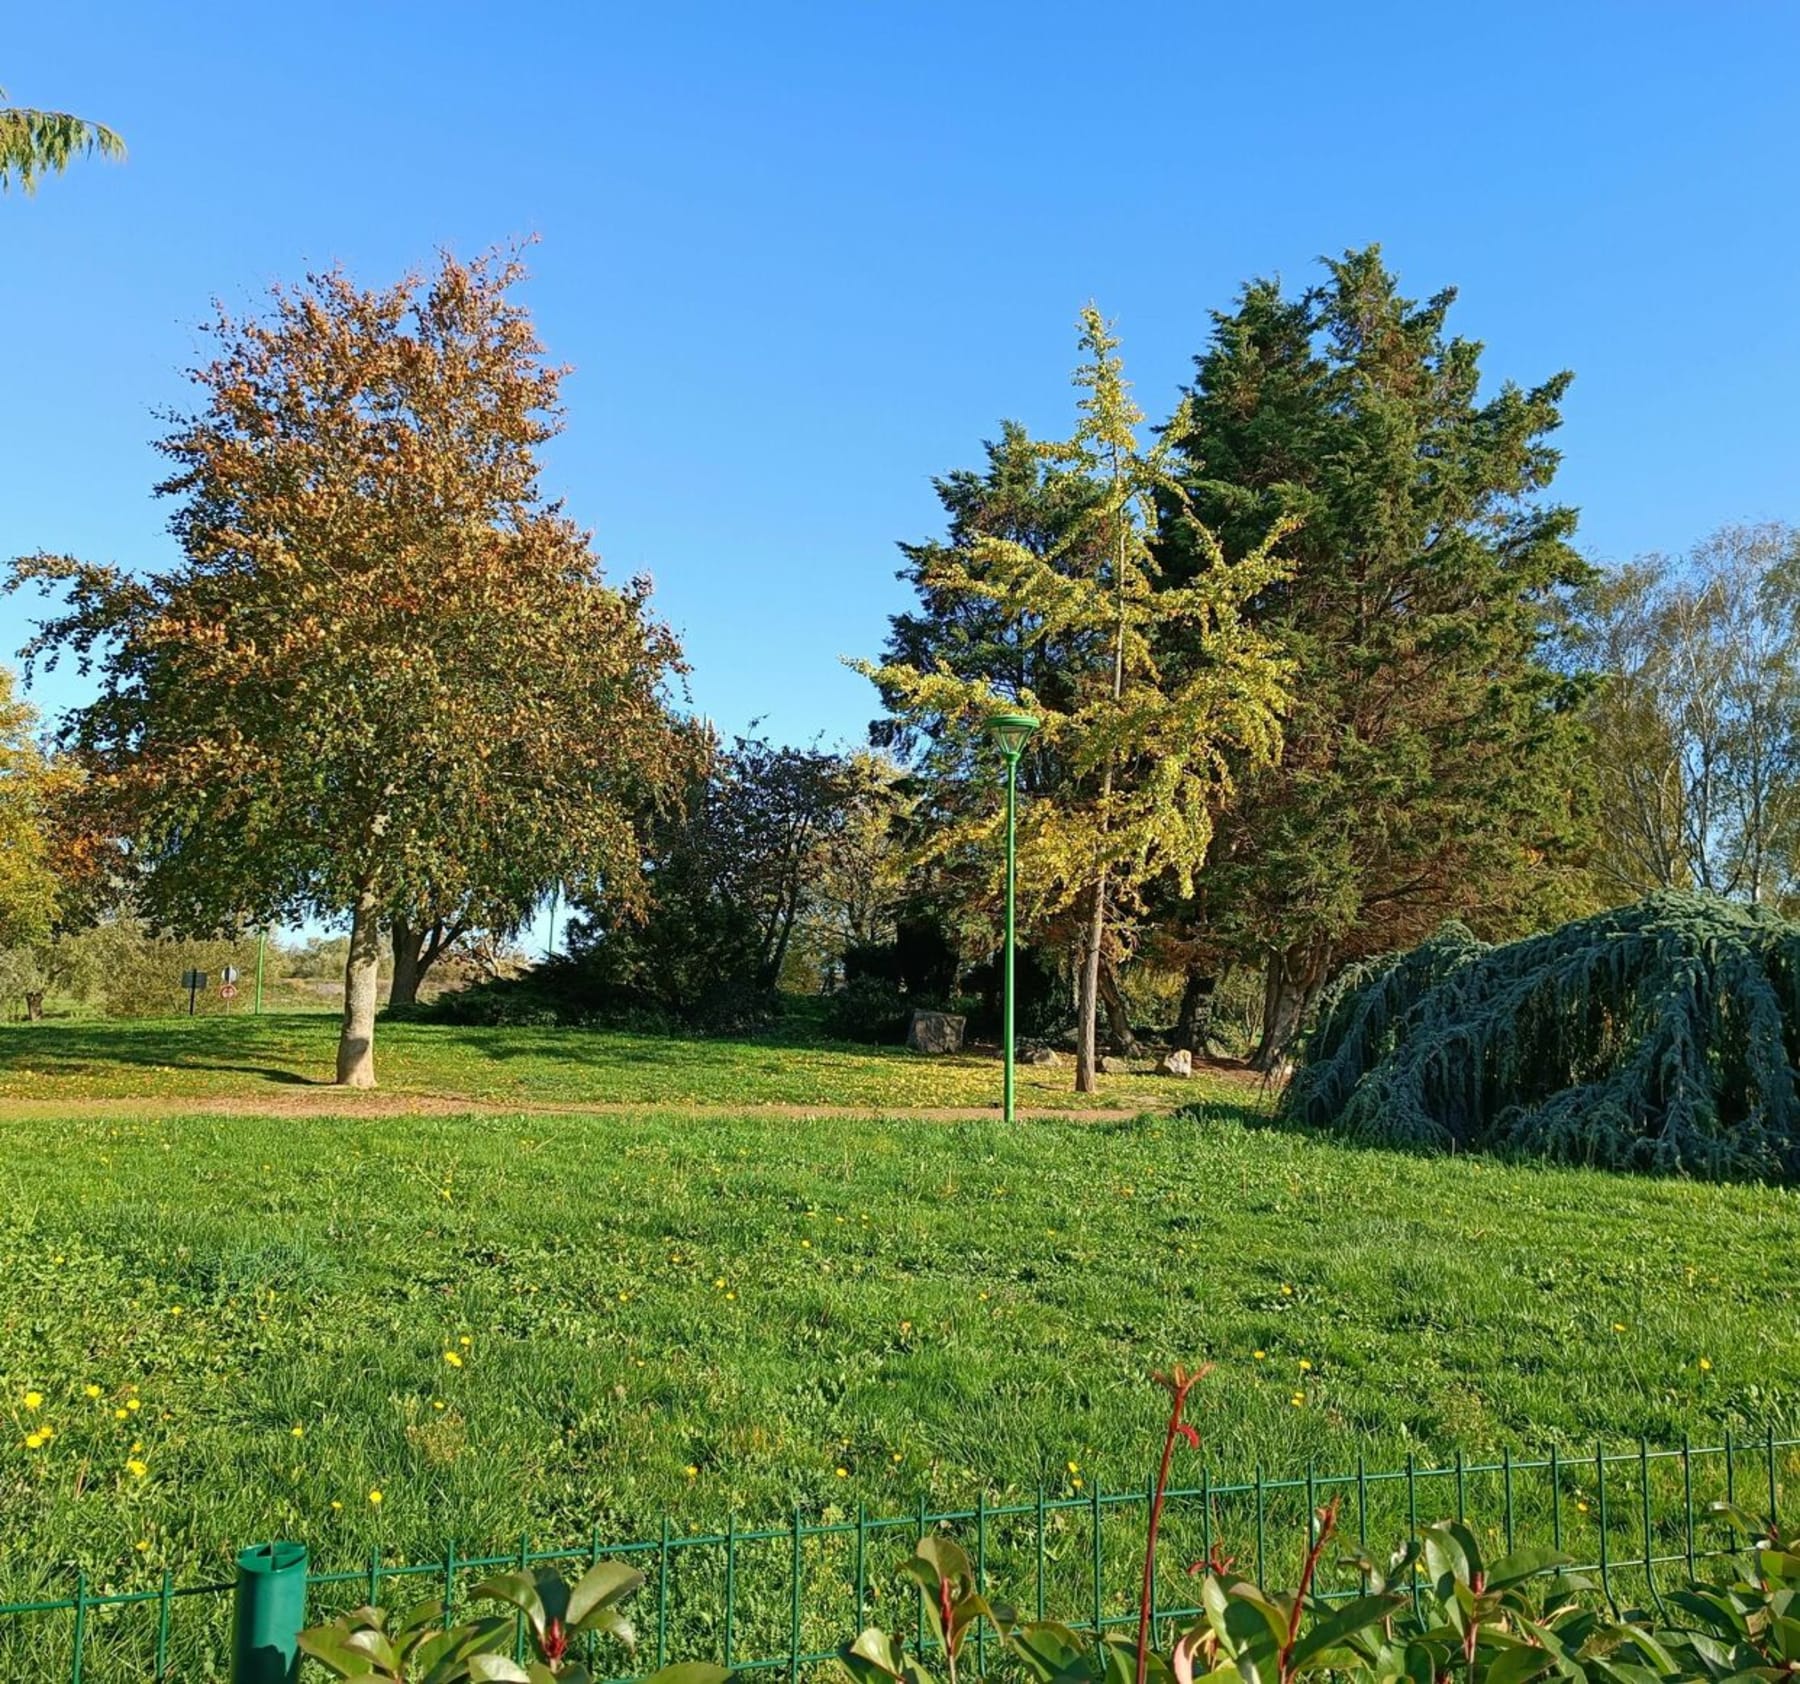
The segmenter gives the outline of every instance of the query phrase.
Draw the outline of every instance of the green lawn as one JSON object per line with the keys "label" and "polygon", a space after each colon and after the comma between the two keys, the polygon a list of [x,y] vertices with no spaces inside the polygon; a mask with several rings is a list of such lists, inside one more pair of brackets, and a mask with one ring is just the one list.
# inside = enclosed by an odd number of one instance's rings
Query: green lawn
{"label": "green lawn", "polygon": [[[947,1058],[827,1041],[802,1008],[774,1032],[754,1039],[729,1041],[562,1029],[490,1029],[383,1022],[377,1036],[377,1068],[384,1090],[500,1105],[596,1104],[869,1106],[899,1110],[997,1104],[1001,1070],[991,1051]],[[11,1101],[43,1111],[64,1102],[114,1098],[165,1104],[200,1098],[269,1101],[330,1082],[338,1020],[322,1012],[138,1021],[61,1021],[0,1027],[0,1118]],[[1098,1097],[1076,1096],[1068,1059],[1058,1069],[1020,1067],[1019,1104],[1059,1108],[1167,1106],[1225,1086],[1202,1078],[1188,1084],[1149,1074],[1103,1078]]]}
{"label": "green lawn", "polygon": [[1389,1464],[1504,1447],[1793,1429],[1800,1414],[1800,1205],[1790,1193],[1666,1183],[1361,1151],[1217,1118],[1100,1125],[625,1118],[542,1115],[504,1117],[98,1119],[13,1129],[0,1174],[0,1598],[57,1585],[76,1561],[114,1585],[217,1572],[233,1546],[279,1534],[306,1538],[324,1565],[436,1556],[444,1541],[611,1539],[742,1516],[905,1511],[915,1503],[1142,1486],[1159,1412],[1145,1370],[1173,1359],[1216,1361],[1194,1409],[1215,1471]]}

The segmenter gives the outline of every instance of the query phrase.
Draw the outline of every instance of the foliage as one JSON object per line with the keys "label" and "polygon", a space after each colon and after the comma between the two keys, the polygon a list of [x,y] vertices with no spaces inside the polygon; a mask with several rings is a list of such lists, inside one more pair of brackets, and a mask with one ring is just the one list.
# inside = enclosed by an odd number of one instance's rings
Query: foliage
{"label": "foliage", "polygon": [[[1215,322],[1176,444],[1191,509],[1232,550],[1252,545],[1276,520],[1297,520],[1291,576],[1260,591],[1247,617],[1294,665],[1282,760],[1243,768],[1190,911],[1196,951],[1268,968],[1261,1064],[1277,1061],[1323,979],[1340,963],[1415,942],[1451,915],[1494,937],[1583,911],[1580,852],[1587,835],[1575,684],[1549,669],[1542,646],[1557,593],[1589,572],[1569,544],[1575,511],[1542,501],[1560,460],[1551,442],[1570,375],[1481,394],[1480,344],[1448,333],[1451,289],[1419,304],[1403,297],[1374,246],[1328,262],[1325,282],[1288,297],[1275,280],[1255,280]],[[1159,557],[1172,584],[1213,566],[1175,523],[1160,536]]]}
{"label": "foliage", "polygon": [[[1100,970],[1117,913],[1165,874],[1189,892],[1232,778],[1231,754],[1255,765],[1275,757],[1286,669],[1269,642],[1244,622],[1244,605],[1283,575],[1273,548],[1291,524],[1279,518],[1238,549],[1236,561],[1193,516],[1169,466],[1190,425],[1185,405],[1148,451],[1136,441],[1142,415],[1129,396],[1115,341],[1096,309],[1083,314],[1080,423],[1065,443],[1034,444],[1015,428],[991,458],[993,479],[1022,490],[1027,519],[973,517],[944,545],[911,551],[931,624],[897,623],[885,665],[862,668],[878,684],[887,707],[931,745],[922,765],[928,776],[997,788],[996,754],[983,740],[986,718],[1006,703],[1040,718],[1020,826],[1021,889],[1029,922],[1072,916],[1079,960],[1077,1088],[1093,1090]],[[996,851],[1002,818],[989,807],[969,809],[929,841],[934,858]],[[1163,580],[1151,553],[1164,524],[1183,528],[1193,564],[1180,586]],[[1055,674],[1041,691],[1030,680],[1037,672]],[[971,630],[982,646],[971,659]]]}
{"label": "foliage", "polygon": [[[63,172],[75,158],[98,153],[104,158],[123,159],[126,145],[114,131],[103,125],[66,113],[0,105],[0,193],[17,183],[27,195],[33,193],[41,175]],[[5,90],[0,88],[0,102],[5,100]]]}
{"label": "foliage", "polygon": [[1800,1101],[1791,1049],[1800,1042],[1800,928],[1763,911],[1703,895],[1670,892],[1509,945],[1490,948],[1453,925],[1411,952],[1351,969],[1327,998],[1282,1105],[1288,1117],[1365,1140],[1438,1149],[1492,1149],[1612,1167],[1724,1177],[1794,1178],[1800,1171]]}
{"label": "foliage", "polygon": [[636,884],[640,816],[680,774],[685,754],[661,693],[680,661],[672,636],[647,616],[648,582],[608,588],[584,533],[538,491],[537,450],[559,430],[558,380],[510,290],[522,273],[516,262],[445,259],[435,276],[367,292],[336,271],[274,293],[268,319],[214,322],[215,358],[193,373],[202,401],[161,440],[182,563],[164,573],[133,573],[44,554],[16,562],[13,579],[68,593],[28,649],[37,658],[72,651],[99,675],[99,699],[73,712],[66,738],[88,776],[87,798],[112,832],[132,840],[141,906],[157,924],[190,935],[313,917],[352,923],[339,1081],[370,1084],[379,926],[399,916],[419,925],[454,916],[503,927],[556,881],[629,895]]}
{"label": "foliage", "polygon": [[[503,1652],[512,1646],[516,1616],[484,1614],[447,1624],[442,1602],[426,1601],[392,1618],[378,1608],[363,1607],[300,1634],[300,1649],[341,1679],[368,1678],[398,1684],[592,1684],[589,1669],[569,1653],[579,1638],[602,1634],[631,1647],[636,1635],[619,1605],[645,1583],[643,1574],[614,1560],[595,1563],[572,1587],[548,1565],[499,1575],[473,1587],[471,1601],[503,1603],[521,1614],[533,1655],[523,1666]],[[690,1663],[650,1673],[644,1684],[722,1684],[731,1675],[723,1668]]]}
{"label": "foliage", "polygon": [[36,711],[14,696],[12,673],[0,667],[0,951],[42,941],[50,932],[58,912],[59,886],[49,809],[72,782],[66,769],[58,767],[44,754],[36,738]]}
{"label": "foliage", "polygon": [[956,1684],[960,1659],[979,1625],[990,1625],[1004,1655],[1033,1684],[1195,1684],[1294,1684],[1314,1677],[1356,1684],[1531,1684],[1543,1678],[1595,1684],[1710,1684],[1721,1679],[1784,1678],[1800,1667],[1800,1557],[1773,1521],[1760,1521],[1727,1502],[1709,1506],[1745,1531],[1755,1572],[1729,1585],[1694,1584],[1669,1596],[1675,1614],[1608,1608],[1595,1585],[1560,1550],[1527,1546],[1490,1562],[1472,1528],[1459,1518],[1425,1527],[1384,1562],[1353,1553],[1362,1591],[1342,1600],[1323,1594],[1319,1568],[1338,1536],[1338,1499],[1317,1510],[1298,1582],[1292,1591],[1270,1591],[1218,1555],[1194,1564],[1203,1615],[1160,1651],[1152,1647],[1157,1535],[1176,1445],[1201,1443],[1183,1415],[1187,1392],[1199,1376],[1178,1369],[1163,1381],[1175,1398],[1150,1506],[1136,1634],[1021,1619],[1015,1608],[986,1598],[967,1553],[946,1537],[923,1537],[901,1575],[918,1585],[922,1641],[910,1654],[904,1637],[871,1627],[839,1653],[848,1684],[935,1684],[924,1659],[941,1657],[948,1684]]}
{"label": "foliage", "polygon": [[1722,528],[1679,563],[1655,556],[1598,578],[1577,601],[1564,640],[1570,665],[1599,675],[1587,708],[1601,823],[1595,867],[1600,892],[1610,900],[1629,900],[1651,890],[1693,888],[1777,905],[1792,901],[1800,881],[1800,531],[1771,523]]}

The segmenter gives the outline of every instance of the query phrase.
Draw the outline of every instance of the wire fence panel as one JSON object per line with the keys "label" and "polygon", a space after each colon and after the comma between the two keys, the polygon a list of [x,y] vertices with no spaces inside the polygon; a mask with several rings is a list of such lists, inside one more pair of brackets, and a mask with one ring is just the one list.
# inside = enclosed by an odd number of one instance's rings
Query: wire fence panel
{"label": "wire fence panel", "polygon": [[[367,1560],[308,1575],[309,1619],[321,1620],[363,1601],[393,1608],[440,1596],[454,1612],[484,1576],[549,1563],[571,1578],[602,1557],[627,1561],[647,1577],[631,1606],[640,1639],[634,1652],[612,1639],[589,1639],[589,1667],[617,1684],[675,1660],[713,1660],[746,1673],[794,1679],[818,1669],[867,1623],[924,1640],[916,1589],[896,1577],[920,1536],[939,1531],[963,1545],[991,1594],[1028,1617],[1051,1617],[1085,1630],[1109,1630],[1136,1622],[1149,1489],[1105,1490],[1097,1479],[1085,1490],[937,1511],[813,1520],[797,1511],[778,1525],[746,1526],[734,1515],[715,1531],[679,1534],[665,1520],[657,1538],[616,1542],[599,1537],[548,1549],[527,1538],[484,1552],[447,1540],[434,1561]],[[1319,1594],[1344,1598],[1362,1589],[1359,1555],[1381,1567],[1395,1550],[1436,1520],[1464,1519],[1491,1560],[1528,1545],[1557,1547],[1595,1580],[1614,1609],[1660,1609],[1665,1594],[1745,1543],[1707,1512],[1717,1500],[1778,1520],[1800,1477],[1800,1440],[1766,1436],[1705,1446],[1555,1448],[1542,1457],[1420,1465],[1226,1477],[1210,1469],[1167,1494],[1152,1605],[1160,1637],[1199,1614],[1197,1570],[1209,1561],[1229,1563],[1275,1589],[1297,1582],[1318,1508],[1338,1503],[1338,1544],[1320,1564]],[[75,1571],[59,1591],[0,1606],[0,1677],[89,1684],[224,1684],[230,1667],[231,1581],[112,1590]],[[972,1651],[977,1674],[995,1657],[985,1635]],[[46,1567],[33,1580],[48,1585],[59,1575]]]}

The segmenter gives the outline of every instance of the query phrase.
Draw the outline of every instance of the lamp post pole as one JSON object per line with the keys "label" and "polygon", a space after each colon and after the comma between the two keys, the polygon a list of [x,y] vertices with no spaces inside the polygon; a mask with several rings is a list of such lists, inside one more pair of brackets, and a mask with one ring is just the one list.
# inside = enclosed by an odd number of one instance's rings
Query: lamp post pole
{"label": "lamp post pole", "polygon": [[1005,938],[1003,998],[1003,1121],[1008,1124],[1013,1123],[1015,1106],[1015,1028],[1016,864],[1016,792],[1019,749],[1013,748],[1007,754]]}
{"label": "lamp post pole", "polygon": [[1023,749],[1040,722],[1028,714],[1012,713],[994,715],[987,724],[990,732],[998,742],[1006,760],[1005,917],[1003,968],[1003,1121],[1013,1123],[1015,1112],[1015,956],[1016,936],[1016,803],[1018,762]]}

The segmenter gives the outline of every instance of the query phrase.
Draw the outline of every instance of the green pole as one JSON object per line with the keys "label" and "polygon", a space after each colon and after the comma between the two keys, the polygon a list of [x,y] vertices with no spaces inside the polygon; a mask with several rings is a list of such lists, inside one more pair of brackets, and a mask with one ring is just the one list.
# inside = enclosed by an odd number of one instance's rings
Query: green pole
{"label": "green pole", "polygon": [[267,931],[266,926],[260,930],[257,954],[253,1012],[259,1016],[262,1011],[263,991],[264,955]]}
{"label": "green pole", "polygon": [[1005,930],[1003,1021],[1003,1121],[1010,1125],[1014,1120],[1015,1098],[1014,1057],[1015,1053],[1014,953],[1015,941],[1016,845],[1016,791],[1018,752],[1014,750],[1007,753]]}
{"label": "green pole", "polygon": [[299,1677],[300,1653],[297,1640],[305,1621],[308,1549],[300,1543],[280,1542],[249,1547],[238,1555],[234,1618],[231,1684],[293,1684]]}

